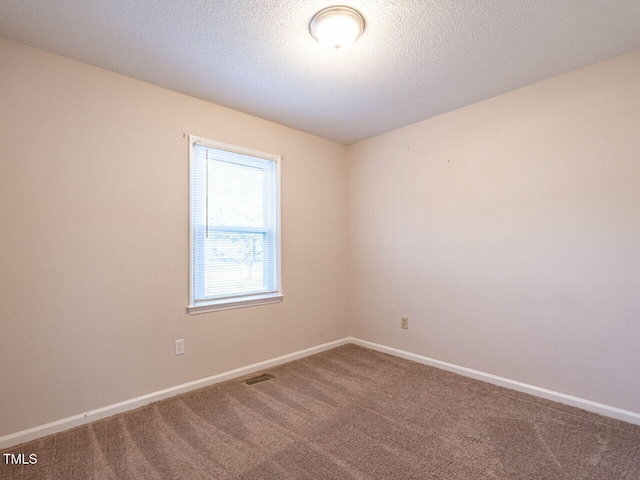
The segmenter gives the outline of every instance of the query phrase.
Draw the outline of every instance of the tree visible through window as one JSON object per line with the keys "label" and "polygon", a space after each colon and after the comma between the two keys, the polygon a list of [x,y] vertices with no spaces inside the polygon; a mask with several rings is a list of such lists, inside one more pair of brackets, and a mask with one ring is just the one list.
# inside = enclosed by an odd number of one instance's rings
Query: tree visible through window
{"label": "tree visible through window", "polygon": [[198,306],[216,306],[225,308],[281,299],[279,271],[279,157],[247,150],[190,136],[191,144],[191,309],[197,310]]}

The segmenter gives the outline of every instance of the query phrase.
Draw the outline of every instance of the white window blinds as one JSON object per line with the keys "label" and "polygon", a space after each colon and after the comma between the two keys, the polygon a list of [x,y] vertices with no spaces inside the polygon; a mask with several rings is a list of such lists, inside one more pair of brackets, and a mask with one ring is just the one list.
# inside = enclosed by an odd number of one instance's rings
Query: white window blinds
{"label": "white window blinds", "polygon": [[230,303],[280,295],[279,259],[279,157],[191,137],[191,297],[191,306],[215,303]]}

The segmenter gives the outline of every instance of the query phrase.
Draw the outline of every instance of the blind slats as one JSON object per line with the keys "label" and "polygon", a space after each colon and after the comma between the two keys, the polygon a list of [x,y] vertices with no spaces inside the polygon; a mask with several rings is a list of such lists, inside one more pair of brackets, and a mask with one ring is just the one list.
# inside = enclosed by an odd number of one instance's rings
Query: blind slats
{"label": "blind slats", "polygon": [[193,142],[191,152],[191,179],[192,283],[194,303],[272,293],[278,291],[278,219],[279,219],[277,162],[212,147]]}

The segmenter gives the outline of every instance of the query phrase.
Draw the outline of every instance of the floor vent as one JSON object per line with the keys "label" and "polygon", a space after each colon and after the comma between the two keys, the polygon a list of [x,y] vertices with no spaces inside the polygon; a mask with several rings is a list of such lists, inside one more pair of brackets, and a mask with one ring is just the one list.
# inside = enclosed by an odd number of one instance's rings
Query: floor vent
{"label": "floor vent", "polygon": [[253,385],[267,381],[268,381],[274,378],[274,376],[270,374],[265,374],[246,380],[242,382],[248,385]]}

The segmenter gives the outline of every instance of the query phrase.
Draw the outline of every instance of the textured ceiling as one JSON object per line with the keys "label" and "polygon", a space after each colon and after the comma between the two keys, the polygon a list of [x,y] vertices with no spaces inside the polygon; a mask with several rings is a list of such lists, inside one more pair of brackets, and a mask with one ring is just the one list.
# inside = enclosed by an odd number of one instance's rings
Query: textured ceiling
{"label": "textured ceiling", "polygon": [[347,144],[380,134],[592,63],[640,48],[640,0],[420,0],[350,0],[345,3],[361,12],[366,20],[365,33],[352,47],[339,53],[323,49],[308,33],[308,24],[313,15],[324,7],[345,2],[322,0],[296,1],[274,0],[247,1],[227,0],[0,0],[0,36],[126,75]]}

